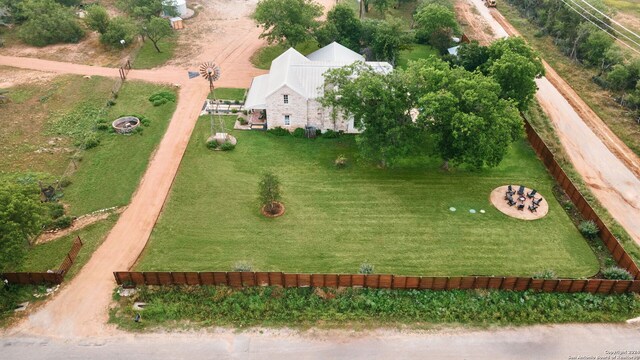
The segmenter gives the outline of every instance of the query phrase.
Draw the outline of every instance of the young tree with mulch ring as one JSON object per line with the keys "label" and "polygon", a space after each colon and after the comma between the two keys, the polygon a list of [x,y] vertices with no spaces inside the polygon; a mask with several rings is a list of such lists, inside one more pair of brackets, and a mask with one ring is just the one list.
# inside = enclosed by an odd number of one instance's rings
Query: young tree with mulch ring
{"label": "young tree with mulch ring", "polygon": [[277,176],[269,172],[263,174],[259,184],[259,199],[262,206],[262,211],[265,216],[280,216],[284,211],[284,207],[280,202],[281,198],[280,181]]}

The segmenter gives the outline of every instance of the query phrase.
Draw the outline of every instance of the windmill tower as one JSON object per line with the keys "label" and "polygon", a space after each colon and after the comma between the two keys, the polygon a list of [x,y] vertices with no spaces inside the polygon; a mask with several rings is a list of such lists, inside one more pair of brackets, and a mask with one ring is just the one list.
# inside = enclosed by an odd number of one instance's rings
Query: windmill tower
{"label": "windmill tower", "polygon": [[[200,65],[200,73],[203,78],[209,81],[210,89],[210,94],[213,101],[217,103],[217,100],[215,96],[215,89],[214,82],[220,78],[221,72],[220,68],[214,63],[210,62],[206,62]],[[221,115],[217,115],[218,125],[216,129],[213,113],[211,115],[211,134],[214,139],[221,143],[227,141],[228,137],[228,134],[225,129],[224,120]]]}

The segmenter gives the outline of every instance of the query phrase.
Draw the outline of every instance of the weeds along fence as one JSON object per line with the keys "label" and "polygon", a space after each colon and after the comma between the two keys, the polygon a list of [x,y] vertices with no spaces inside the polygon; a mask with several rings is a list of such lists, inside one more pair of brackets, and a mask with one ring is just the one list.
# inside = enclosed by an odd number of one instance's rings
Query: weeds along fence
{"label": "weeds along fence", "polygon": [[49,284],[59,284],[63,282],[64,278],[73,264],[79,252],[83,245],[81,238],[77,237],[74,241],[70,249],[58,270],[51,272],[22,272],[0,273],[0,279],[6,280],[9,284],[20,284],[24,285],[29,284],[34,285],[46,283]]}
{"label": "weeds along fence", "polygon": [[586,220],[591,220],[595,222],[600,230],[599,235],[605,245],[611,253],[618,266],[628,271],[634,279],[640,280],[640,270],[633,260],[625,250],[620,242],[596,213],[592,207],[565,173],[556,160],[553,154],[544,142],[525,118],[525,128],[528,139],[535,152],[540,158],[550,173],[569,197],[577,209]]}
{"label": "weeds along fence", "polygon": [[356,287],[380,289],[417,289],[442,290],[465,289],[493,289],[523,291],[528,290],[535,290],[547,292],[585,292],[597,294],[613,294],[629,292],[640,293],[640,280],[569,279],[536,279],[529,277],[497,277],[475,276],[451,277],[428,277],[375,274],[368,275],[358,274],[297,274],[278,272],[114,272],[114,276],[118,284],[126,287],[141,285],[224,285],[236,288],[262,286],[297,287]]}
{"label": "weeds along fence", "polygon": [[415,276],[344,274],[295,274],[279,272],[113,272],[117,284],[125,286],[150,285],[224,285],[234,287],[269,286],[296,287],[355,287],[389,289],[419,289],[442,290],[465,289],[493,289],[523,291],[532,290],[547,292],[584,292],[598,294],[610,294],[630,292],[640,293],[640,270],[618,240],[600,218],[562,169],[547,146],[527,120],[523,117],[528,140],[536,153],[585,219],[594,221],[600,229],[599,235],[619,266],[629,271],[635,280],[579,279],[538,279],[530,277],[503,277],[481,276],[443,277]]}

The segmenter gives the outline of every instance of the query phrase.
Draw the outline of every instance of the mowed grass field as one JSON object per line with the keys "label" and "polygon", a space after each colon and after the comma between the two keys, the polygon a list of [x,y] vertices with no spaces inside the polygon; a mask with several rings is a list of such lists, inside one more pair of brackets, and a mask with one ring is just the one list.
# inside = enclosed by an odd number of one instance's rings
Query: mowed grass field
{"label": "mowed grass field", "polygon": [[[598,272],[598,263],[593,253],[552,195],[552,180],[524,139],[514,145],[508,156],[498,168],[479,171],[457,169],[449,173],[441,171],[439,159],[425,159],[403,168],[379,169],[358,158],[354,136],[313,140],[277,136],[259,131],[234,131],[239,143],[232,152],[216,152],[206,149],[205,141],[209,134],[209,119],[203,116],[196,127],[168,201],[136,270],[209,271],[230,271],[236,262],[247,261],[258,271],[315,272],[357,272],[362,262],[374,264],[376,273],[431,275],[530,275],[550,268],[562,277],[588,277]],[[545,218],[535,221],[522,221],[505,216],[489,204],[489,194],[494,188],[508,183],[523,184],[538,190],[550,204],[550,212]],[[257,198],[257,184],[263,171],[272,171],[281,178],[286,215],[269,220],[260,214]],[[336,169],[332,163],[340,153],[350,158],[346,169]]]}

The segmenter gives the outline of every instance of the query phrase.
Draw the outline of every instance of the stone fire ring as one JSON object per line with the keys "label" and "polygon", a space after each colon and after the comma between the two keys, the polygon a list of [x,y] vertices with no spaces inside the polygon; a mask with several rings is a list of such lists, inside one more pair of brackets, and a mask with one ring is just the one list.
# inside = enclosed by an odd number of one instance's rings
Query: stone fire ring
{"label": "stone fire ring", "polygon": [[[513,195],[517,205],[509,206],[505,198],[505,193],[506,195],[508,185],[504,185],[493,190],[490,195],[490,201],[498,210],[508,216],[523,220],[535,220],[546,216],[549,210],[548,203],[548,198],[538,193],[535,196],[536,200],[543,196],[544,200],[540,204],[536,212],[531,212],[528,208],[532,203],[533,199],[528,198],[526,194],[533,190],[529,188],[525,188],[525,196],[526,199],[524,203],[525,206],[523,210],[518,210],[517,207],[519,203],[517,194]],[[512,185],[513,191],[517,191],[520,185]]]}
{"label": "stone fire ring", "polygon": [[140,125],[140,120],[136,117],[130,116],[126,116],[117,119],[112,122],[112,126],[117,133],[123,134],[127,134],[131,132]]}

